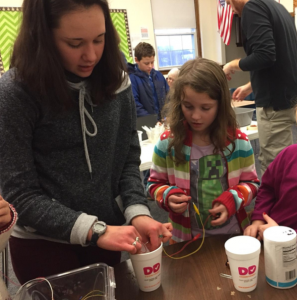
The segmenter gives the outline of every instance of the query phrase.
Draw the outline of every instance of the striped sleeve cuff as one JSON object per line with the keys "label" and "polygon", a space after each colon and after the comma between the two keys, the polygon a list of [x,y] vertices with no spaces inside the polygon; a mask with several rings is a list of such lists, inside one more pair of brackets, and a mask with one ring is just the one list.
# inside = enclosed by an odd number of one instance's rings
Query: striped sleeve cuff
{"label": "striped sleeve cuff", "polygon": [[233,195],[231,192],[232,191],[225,191],[217,198],[212,202],[212,206],[214,206],[215,203],[219,203],[224,205],[226,207],[228,214],[228,218],[235,214],[236,210],[236,208]]}

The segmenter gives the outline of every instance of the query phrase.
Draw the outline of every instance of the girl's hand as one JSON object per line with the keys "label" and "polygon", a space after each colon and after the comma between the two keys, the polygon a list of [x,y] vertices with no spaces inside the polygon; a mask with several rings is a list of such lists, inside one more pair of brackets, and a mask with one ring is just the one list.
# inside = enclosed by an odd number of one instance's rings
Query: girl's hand
{"label": "girl's hand", "polygon": [[181,214],[185,212],[187,208],[188,204],[188,201],[192,198],[189,196],[187,196],[183,194],[173,194],[168,197],[168,205],[169,207],[173,212]]}
{"label": "girl's hand", "polygon": [[172,235],[171,232],[173,228],[171,224],[172,223],[167,223],[163,224],[147,216],[140,216],[133,218],[131,223],[137,230],[140,234],[143,243],[149,242],[146,245],[150,251],[156,250],[160,245],[162,241],[164,243],[168,241]]}
{"label": "girl's hand", "polygon": [[10,211],[9,203],[6,201],[0,196],[0,227],[2,227],[6,225],[11,222],[12,219]]}
{"label": "girl's hand", "polygon": [[258,240],[262,240],[263,238],[263,234],[266,229],[273,226],[278,226],[278,224],[271,218],[265,213],[263,213],[263,217],[264,219],[267,223],[265,225],[265,222],[261,220],[257,220],[253,221],[252,225],[249,226],[245,229],[244,234],[245,235],[251,236],[257,238]]}
{"label": "girl's hand", "polygon": [[227,209],[223,204],[219,203],[215,203],[212,209],[209,210],[209,213],[215,217],[217,216],[219,217],[212,221],[211,220],[211,225],[214,226],[218,226],[224,224],[228,219],[228,213]]}
{"label": "girl's hand", "polygon": [[256,220],[254,221],[253,221],[251,225],[247,227],[244,231],[244,235],[249,236],[256,238],[257,238],[258,234],[259,228],[261,225],[265,224],[265,222],[261,220]]}
{"label": "girl's hand", "polygon": [[263,217],[264,219],[267,223],[268,224],[260,225],[259,228],[258,233],[258,237],[256,237],[260,240],[264,239],[263,238],[263,234],[266,229],[270,227],[277,226],[279,225],[271,218],[265,213],[263,213]]}

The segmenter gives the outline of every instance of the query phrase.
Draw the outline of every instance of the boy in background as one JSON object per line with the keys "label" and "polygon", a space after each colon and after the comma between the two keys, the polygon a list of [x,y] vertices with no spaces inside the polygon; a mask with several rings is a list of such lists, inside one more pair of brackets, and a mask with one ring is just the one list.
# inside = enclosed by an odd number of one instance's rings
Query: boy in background
{"label": "boy in background", "polygon": [[154,69],[155,54],[155,50],[149,43],[141,42],[136,46],[135,51],[135,60],[136,64],[132,64],[128,63],[128,71],[131,81],[133,94],[135,101],[137,113],[137,117],[145,116],[152,114],[158,114],[158,120],[161,120],[161,113],[169,87],[163,75],[158,71]]}

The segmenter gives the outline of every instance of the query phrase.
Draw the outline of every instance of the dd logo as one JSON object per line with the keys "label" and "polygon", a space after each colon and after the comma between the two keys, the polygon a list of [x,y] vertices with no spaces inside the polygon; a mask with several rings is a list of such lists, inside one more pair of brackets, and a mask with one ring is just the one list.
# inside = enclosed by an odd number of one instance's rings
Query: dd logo
{"label": "dd logo", "polygon": [[147,267],[143,268],[144,272],[145,275],[149,275],[153,273],[157,273],[159,271],[160,267],[160,263],[155,264],[153,267]]}
{"label": "dd logo", "polygon": [[254,265],[247,268],[241,267],[238,268],[239,274],[240,275],[249,275],[254,274],[256,270],[256,266]]}

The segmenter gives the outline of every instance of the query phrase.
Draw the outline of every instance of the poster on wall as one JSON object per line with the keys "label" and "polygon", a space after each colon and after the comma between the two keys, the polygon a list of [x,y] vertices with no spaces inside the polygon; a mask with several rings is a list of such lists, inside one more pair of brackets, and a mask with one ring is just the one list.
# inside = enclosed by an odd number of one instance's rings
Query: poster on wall
{"label": "poster on wall", "polygon": [[127,60],[127,62],[133,63],[132,49],[128,22],[127,11],[126,9],[111,9],[110,12],[112,20],[113,23],[119,35],[120,41],[120,46],[119,44],[120,49],[124,54]]}
{"label": "poster on wall", "polygon": [[149,39],[149,37],[148,28],[146,27],[141,27],[141,39]]}
{"label": "poster on wall", "polygon": [[18,33],[22,18],[21,7],[0,7],[0,74],[2,74],[9,69],[10,59],[14,42]]}
{"label": "poster on wall", "polygon": [[[21,7],[0,7],[0,76],[9,69],[10,59],[14,43],[15,40],[19,31],[20,26],[22,18],[22,14]],[[111,9],[110,14],[114,25],[118,33],[120,41],[119,48],[124,54],[128,62],[133,63],[132,51],[129,28],[127,15],[127,11],[123,9]]]}

